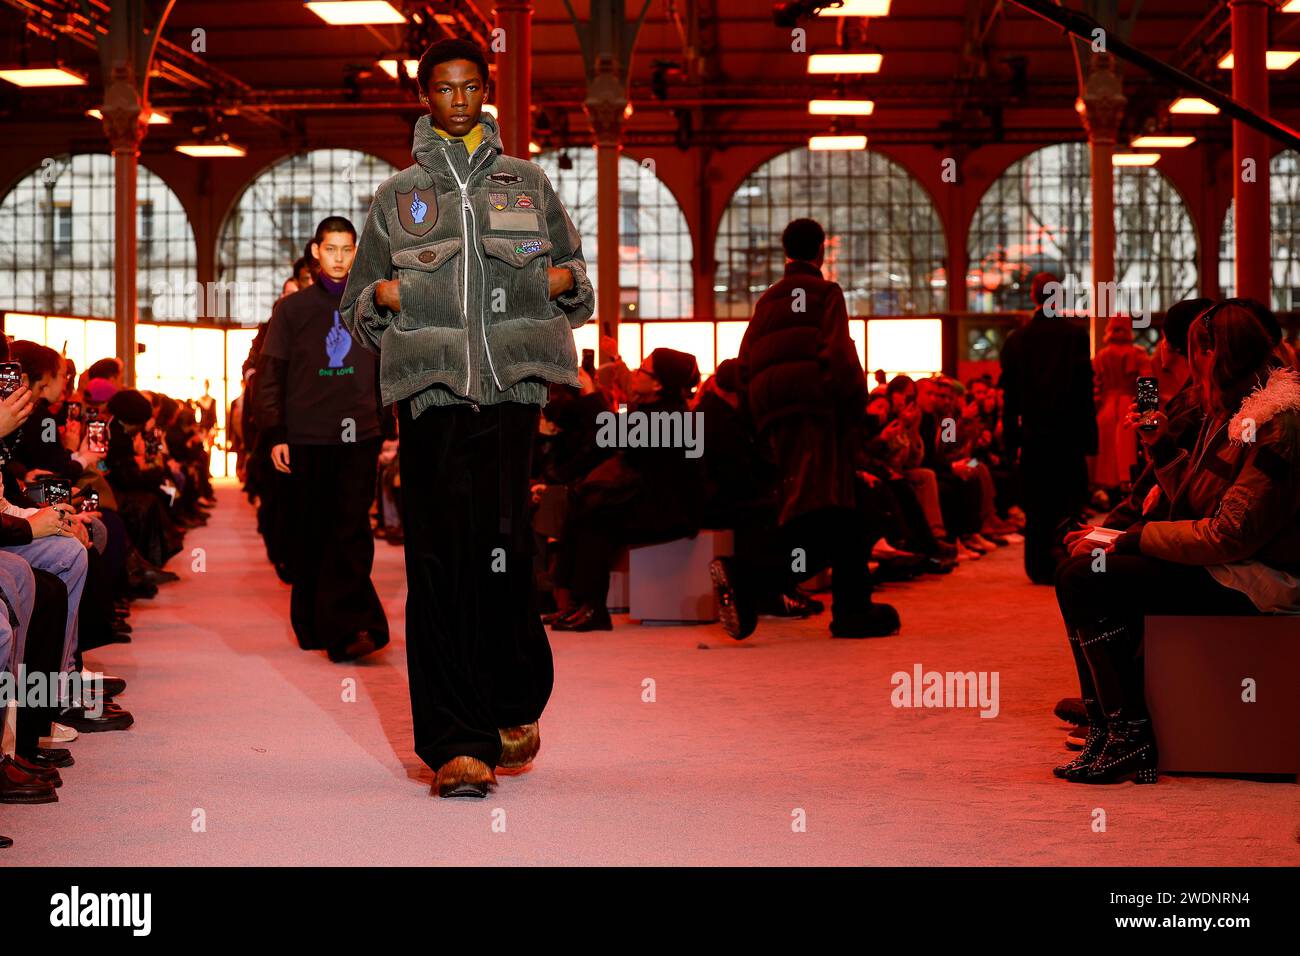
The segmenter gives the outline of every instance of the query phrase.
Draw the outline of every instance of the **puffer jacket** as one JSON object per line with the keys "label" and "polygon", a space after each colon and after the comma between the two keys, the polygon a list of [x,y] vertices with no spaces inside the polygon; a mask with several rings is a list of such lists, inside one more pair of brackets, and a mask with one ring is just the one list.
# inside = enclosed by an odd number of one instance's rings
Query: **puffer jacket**
{"label": "puffer jacket", "polygon": [[[497,124],[489,114],[482,115],[483,140],[471,158],[459,139],[443,140],[426,114],[416,122],[412,154],[416,162],[379,185],[358,243],[358,252],[341,301],[340,317],[351,333],[380,357],[380,390],[386,406],[439,383],[470,403],[489,402],[516,383],[530,377],[578,386],[578,361],[571,330],[584,324],[594,311],[594,293],[586,272],[578,233],[543,170],[534,163],[504,155]],[[378,305],[374,299],[377,282],[393,278],[400,282],[401,311],[396,314]],[[574,275],[574,287],[551,301],[547,268],[567,267]]]}
{"label": "puffer jacket", "polygon": [[1252,576],[1250,568],[1238,568],[1235,586],[1251,595],[1251,577],[1279,579],[1300,574],[1300,374],[1291,369],[1273,369],[1262,386],[1246,397],[1231,420],[1207,419],[1192,453],[1178,448],[1167,462],[1157,463],[1156,476],[1169,520],[1148,521],[1140,527],[1139,547],[1143,554],[1183,564],[1212,566],[1250,563],[1258,574]]}

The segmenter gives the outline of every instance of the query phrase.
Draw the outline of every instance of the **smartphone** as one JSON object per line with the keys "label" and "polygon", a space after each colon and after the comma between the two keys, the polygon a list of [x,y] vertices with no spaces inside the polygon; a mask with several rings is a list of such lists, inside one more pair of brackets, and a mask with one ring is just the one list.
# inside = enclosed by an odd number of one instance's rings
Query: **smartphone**
{"label": "smartphone", "polygon": [[144,439],[147,458],[152,458],[156,456],[161,446],[161,437],[156,429],[145,434]]}
{"label": "smartphone", "polygon": [[99,492],[92,490],[86,490],[83,494],[80,504],[79,510],[82,512],[95,512],[99,510]]}
{"label": "smartphone", "polygon": [[1137,427],[1144,431],[1153,431],[1157,427],[1154,421],[1150,420],[1151,415],[1159,409],[1159,401],[1158,380],[1153,377],[1139,377],[1137,381],[1137,395],[1136,402],[1139,414],[1146,416],[1148,420],[1141,422]]}
{"label": "smartphone", "polygon": [[66,419],[69,423],[82,421],[82,417],[83,407],[81,402],[69,401],[67,404],[67,414]]}
{"label": "smartphone", "polygon": [[101,454],[107,453],[108,447],[108,428],[107,423],[97,419],[87,421],[87,442],[91,450]]}
{"label": "smartphone", "polygon": [[593,379],[596,373],[595,360],[595,352],[591,349],[583,349],[582,360],[582,367]]}
{"label": "smartphone", "polygon": [[60,478],[42,478],[36,483],[42,490],[40,499],[42,503],[53,505],[70,503],[71,497],[71,483],[68,479]]}
{"label": "smartphone", "polygon": [[22,385],[22,367],[20,363],[7,362],[0,364],[0,399],[7,398]]}
{"label": "smartphone", "polygon": [[84,419],[87,423],[101,420],[101,413],[99,407],[92,405],[84,405],[83,415]]}

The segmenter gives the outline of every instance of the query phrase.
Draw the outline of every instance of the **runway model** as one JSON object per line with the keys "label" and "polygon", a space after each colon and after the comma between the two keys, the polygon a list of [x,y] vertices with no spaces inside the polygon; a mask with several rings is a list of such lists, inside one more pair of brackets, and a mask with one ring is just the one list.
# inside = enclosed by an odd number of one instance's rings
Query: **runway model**
{"label": "runway model", "polygon": [[578,362],[571,331],[590,318],[595,304],[578,233],[543,171],[533,163],[504,154],[495,119],[481,110],[489,88],[484,52],[469,41],[449,38],[432,45],[420,60],[416,78],[429,113],[415,123],[412,164],[377,188],[341,305],[342,320],[358,341],[379,353],[382,401],[398,404],[403,519],[408,587],[406,634],[416,753],[438,774],[433,790],[441,796],[485,796],[497,782],[494,769],[518,773],[529,766],[540,745],[538,721],[552,690],[554,664],[534,593],[528,481],[532,444],[549,381],[578,386]]}

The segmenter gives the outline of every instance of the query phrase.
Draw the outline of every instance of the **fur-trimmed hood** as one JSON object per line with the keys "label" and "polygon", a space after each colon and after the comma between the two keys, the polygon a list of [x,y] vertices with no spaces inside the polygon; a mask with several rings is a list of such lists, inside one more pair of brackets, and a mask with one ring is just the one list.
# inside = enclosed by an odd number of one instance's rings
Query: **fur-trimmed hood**
{"label": "fur-trimmed hood", "polygon": [[1294,411],[1300,414],[1300,374],[1289,368],[1276,368],[1271,371],[1264,385],[1256,389],[1244,399],[1238,411],[1229,424],[1229,436],[1231,441],[1243,444],[1243,426],[1246,421],[1252,421],[1256,430],[1283,411]]}

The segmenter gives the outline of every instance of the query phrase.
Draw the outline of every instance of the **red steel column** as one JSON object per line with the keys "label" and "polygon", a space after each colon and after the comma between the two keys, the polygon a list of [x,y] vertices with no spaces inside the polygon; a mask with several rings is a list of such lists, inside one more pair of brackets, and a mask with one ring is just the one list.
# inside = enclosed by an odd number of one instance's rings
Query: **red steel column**
{"label": "red steel column", "polygon": [[529,145],[531,137],[531,18],[533,13],[532,0],[499,0],[495,7],[495,25],[503,31],[504,46],[496,55],[497,77],[492,98],[498,109],[498,123],[505,153],[523,159],[530,159]]}
{"label": "red steel column", "polygon": [[[1270,304],[1271,266],[1271,234],[1268,138],[1240,121],[1233,121],[1233,136],[1235,220],[1235,262],[1236,294]],[[1232,96],[1244,105],[1268,114],[1269,104],[1266,58],[1270,4],[1264,0],[1230,0],[1233,55]]]}

